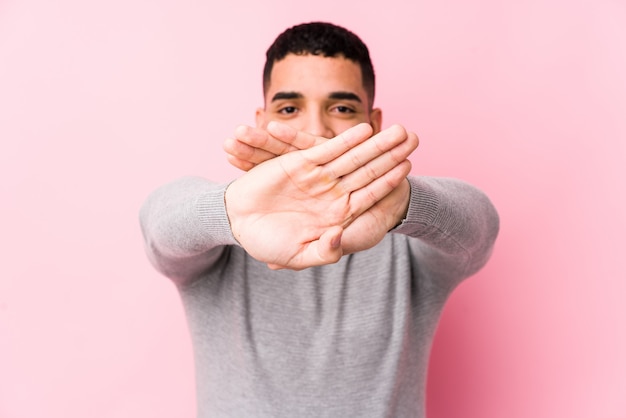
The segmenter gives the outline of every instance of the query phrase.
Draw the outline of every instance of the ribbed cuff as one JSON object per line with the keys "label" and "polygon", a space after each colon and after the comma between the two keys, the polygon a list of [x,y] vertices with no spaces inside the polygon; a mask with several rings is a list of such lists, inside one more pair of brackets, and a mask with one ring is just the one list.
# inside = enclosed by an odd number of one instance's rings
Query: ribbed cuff
{"label": "ribbed cuff", "polygon": [[439,211],[440,207],[439,197],[426,182],[417,177],[408,177],[410,188],[410,192],[409,205],[406,218],[392,231],[401,233],[408,232],[408,228],[414,234],[417,229],[424,228],[434,223]]}
{"label": "ribbed cuff", "polygon": [[228,185],[226,184],[222,186],[204,193],[198,197],[197,205],[198,215],[201,224],[217,244],[222,245],[239,245],[232,232],[226,211],[225,200],[225,191]]}

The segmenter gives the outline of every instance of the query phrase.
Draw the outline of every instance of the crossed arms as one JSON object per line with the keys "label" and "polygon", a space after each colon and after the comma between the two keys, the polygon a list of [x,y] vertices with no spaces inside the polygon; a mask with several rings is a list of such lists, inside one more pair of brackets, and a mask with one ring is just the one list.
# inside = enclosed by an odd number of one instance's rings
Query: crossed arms
{"label": "crossed arms", "polygon": [[368,124],[358,125],[329,140],[308,135],[280,124],[270,123],[266,130],[247,127],[238,127],[233,138],[223,144],[230,162],[246,172],[227,187],[197,178],[184,178],[159,188],[148,197],[141,210],[140,218],[148,256],[157,269],[180,284],[192,281],[218,260],[228,245],[240,245],[252,256],[274,268],[302,269],[306,267],[334,263],[343,255],[365,250],[379,243],[390,230],[415,238],[409,241],[423,268],[432,271],[434,275],[454,280],[470,275],[486,263],[498,232],[498,215],[487,196],[472,186],[458,180],[408,176],[411,166],[407,158],[418,145],[417,136],[396,125],[372,136]]}

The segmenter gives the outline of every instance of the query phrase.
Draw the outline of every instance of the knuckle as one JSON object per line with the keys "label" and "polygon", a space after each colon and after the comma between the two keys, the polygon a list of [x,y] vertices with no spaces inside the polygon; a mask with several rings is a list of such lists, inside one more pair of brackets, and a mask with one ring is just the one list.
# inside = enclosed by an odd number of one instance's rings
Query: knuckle
{"label": "knuckle", "polygon": [[352,163],[355,167],[359,167],[363,165],[359,157],[356,153],[351,153],[350,158],[350,159]]}
{"label": "knuckle", "polygon": [[371,179],[375,179],[379,177],[379,176],[375,168],[369,164],[364,167],[366,175]]}

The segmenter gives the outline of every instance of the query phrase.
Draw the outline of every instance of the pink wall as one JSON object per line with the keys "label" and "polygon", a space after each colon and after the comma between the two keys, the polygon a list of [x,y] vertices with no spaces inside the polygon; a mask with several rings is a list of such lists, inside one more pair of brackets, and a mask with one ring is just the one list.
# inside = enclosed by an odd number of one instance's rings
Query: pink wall
{"label": "pink wall", "polygon": [[385,126],[399,121],[420,134],[421,144],[413,159],[415,174],[455,176],[475,183],[490,195],[501,213],[502,232],[490,265],[458,289],[445,310],[434,347],[428,394],[430,418],[551,418],[626,417],[626,270],[623,237],[626,233],[626,4],[620,0],[532,0],[524,2],[485,0],[342,2],[323,0],[287,7],[280,1],[193,2],[139,0],[85,1],[3,0],[0,4],[0,260],[0,418],[58,418],[193,417],[194,407],[192,355],[183,313],[174,287],[152,270],[143,256],[136,211],[147,193],[160,183],[188,173],[226,180],[237,173],[225,164],[220,142],[240,123],[253,123],[253,111],[261,102],[260,73],[264,51],[276,34],[288,25],[320,18],[351,27],[370,45],[379,77],[378,105],[385,110]]}

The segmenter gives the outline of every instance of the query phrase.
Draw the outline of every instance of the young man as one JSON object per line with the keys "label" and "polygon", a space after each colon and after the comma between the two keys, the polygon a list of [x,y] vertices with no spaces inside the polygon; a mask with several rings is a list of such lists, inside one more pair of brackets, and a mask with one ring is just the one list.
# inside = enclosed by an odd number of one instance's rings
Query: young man
{"label": "young man", "polygon": [[313,23],[296,26],[281,34],[268,51],[264,79],[265,106],[256,113],[257,127],[240,127],[225,145],[230,162],[248,172],[226,186],[198,178],[184,178],[158,189],[146,201],[140,215],[148,255],[154,266],[176,283],[188,316],[195,356],[199,417],[425,417],[425,384],[429,352],[441,309],[455,286],[481,268],[488,259],[498,231],[498,215],[486,196],[475,188],[458,180],[409,176],[408,156],[419,145],[416,135],[397,125],[381,131],[381,110],[373,108],[374,76],[366,46],[353,33],[331,24]]}

